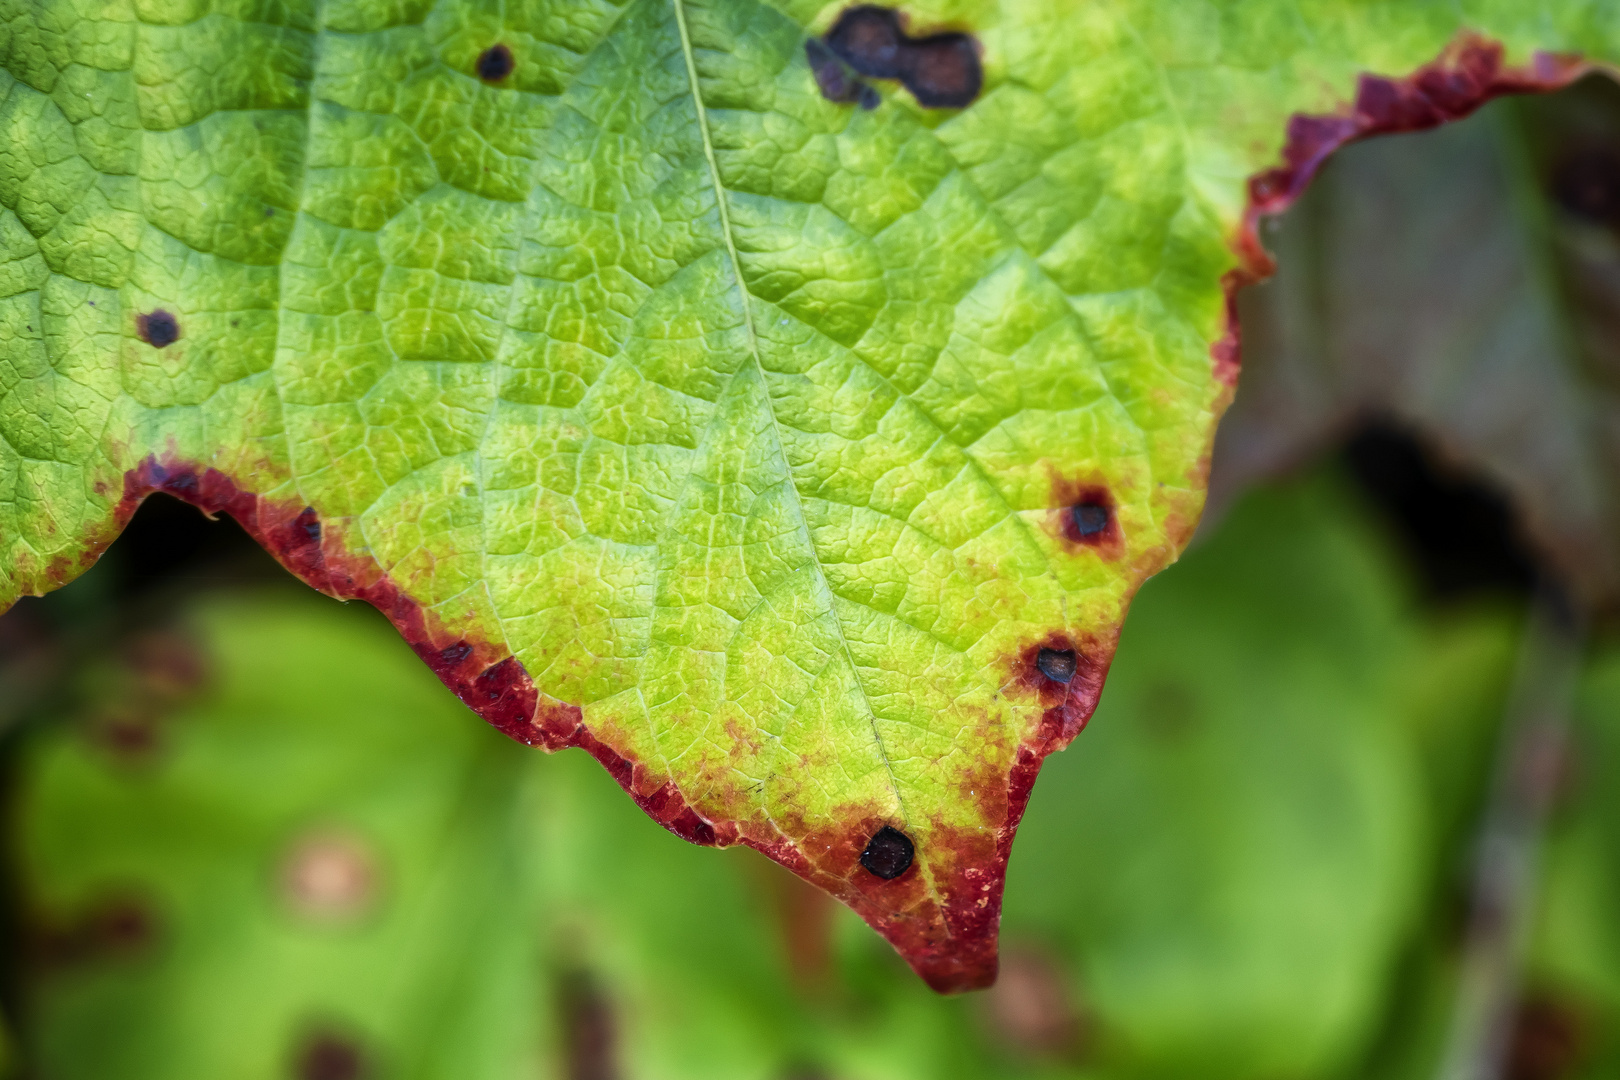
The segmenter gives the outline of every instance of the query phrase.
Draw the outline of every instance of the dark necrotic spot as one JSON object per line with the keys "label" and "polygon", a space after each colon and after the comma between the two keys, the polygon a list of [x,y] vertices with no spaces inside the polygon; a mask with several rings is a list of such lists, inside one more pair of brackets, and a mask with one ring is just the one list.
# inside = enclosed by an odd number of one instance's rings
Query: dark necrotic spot
{"label": "dark necrotic spot", "polygon": [[1076,667],[1076,653],[1072,650],[1058,650],[1042,647],[1037,657],[1037,668],[1049,679],[1065,684],[1072,680]]}
{"label": "dark necrotic spot", "polygon": [[471,645],[463,641],[443,649],[440,653],[441,660],[448,665],[456,665],[466,659],[473,651]]}
{"label": "dark necrotic spot", "polygon": [[504,44],[496,44],[487,49],[479,56],[476,67],[479,77],[487,83],[497,83],[505,79],[514,70],[515,62],[511,50]]}
{"label": "dark necrotic spot", "polygon": [[975,42],[966,35],[953,33],[934,36],[918,42],[904,53],[906,67],[901,77],[920,105],[930,108],[963,107],[971,103],[979,94],[982,84],[982,71]]}
{"label": "dark necrotic spot", "polygon": [[872,5],[860,5],[846,10],[826,35],[826,43],[829,49],[861,75],[878,78],[899,78],[903,75],[902,53],[909,40],[902,29],[897,11]]}
{"label": "dark necrotic spot", "polygon": [[296,519],[296,523],[310,541],[316,544],[320,542],[322,534],[322,526],[317,514],[312,507],[306,506]]}
{"label": "dark necrotic spot", "polygon": [[136,322],[138,335],[142,340],[156,348],[164,348],[179,339],[181,335],[178,321],[175,315],[163,309],[156,309],[150,313],[138,316]]}
{"label": "dark necrotic spot", "polygon": [[1093,501],[1086,501],[1074,506],[1071,511],[1076,529],[1082,537],[1095,536],[1105,531],[1109,525],[1110,510],[1106,504]]}
{"label": "dark necrotic spot", "polygon": [[885,880],[895,879],[905,872],[912,864],[915,852],[913,843],[903,832],[890,826],[885,826],[873,835],[860,858],[861,865],[877,876]]}
{"label": "dark necrotic spot", "polygon": [[300,1080],[360,1080],[365,1074],[365,1062],[359,1047],[350,1039],[328,1032],[316,1034],[305,1042],[298,1056],[295,1073]]}
{"label": "dark necrotic spot", "polygon": [[915,39],[906,34],[897,10],[870,5],[860,5],[847,9],[825,36],[826,48],[858,74],[872,78],[898,78],[922,106],[930,108],[962,107],[971,103],[982,90],[983,74],[977,42],[969,34],[948,32]]}
{"label": "dark necrotic spot", "polygon": [[875,89],[855,76],[851,69],[836,57],[817,39],[806,40],[806,55],[818,88],[825,99],[841,104],[856,103],[869,110],[874,108],[880,103],[880,97]]}
{"label": "dark necrotic spot", "polygon": [[1567,156],[1554,171],[1551,185],[1553,198],[1568,212],[1595,222],[1606,224],[1620,222],[1620,155],[1606,148],[1590,148]]}

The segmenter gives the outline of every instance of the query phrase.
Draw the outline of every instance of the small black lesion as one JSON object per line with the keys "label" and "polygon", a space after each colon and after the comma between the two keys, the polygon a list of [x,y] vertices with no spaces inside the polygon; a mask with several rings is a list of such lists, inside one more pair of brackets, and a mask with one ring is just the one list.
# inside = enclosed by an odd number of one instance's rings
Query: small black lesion
{"label": "small black lesion", "polygon": [[959,108],[970,104],[978,95],[982,86],[982,71],[976,43],[965,34],[951,33],[937,35],[915,43],[910,53],[907,74],[902,80],[921,106],[927,108]]}
{"label": "small black lesion", "polygon": [[858,104],[865,110],[875,109],[882,99],[874,88],[856,76],[854,72],[819,40],[809,39],[805,44],[807,58],[818,88],[825,99],[842,104]]}
{"label": "small black lesion", "polygon": [[[924,108],[960,108],[972,103],[983,89],[983,71],[978,42],[969,34],[951,31],[915,38],[907,33],[899,11],[867,3],[846,9],[825,36],[824,47],[831,61],[840,61],[858,76],[899,80]],[[851,97],[848,85],[828,72],[807,43],[812,69],[824,94],[829,100],[866,102],[864,98]]]}
{"label": "small black lesion", "polygon": [[861,866],[883,880],[892,880],[904,874],[911,866],[915,855],[915,845],[905,833],[886,824],[871,837],[860,858]]}
{"label": "small black lesion", "polygon": [[1111,511],[1107,504],[1099,501],[1087,500],[1072,506],[1071,513],[1075,529],[1083,537],[1092,537],[1104,533],[1109,526]]}
{"label": "small black lesion", "polygon": [[311,543],[319,545],[322,535],[322,526],[314,507],[306,506],[296,519],[296,523]]}
{"label": "small black lesion", "polygon": [[469,656],[473,650],[471,645],[463,640],[441,650],[440,657],[443,663],[450,666],[458,665]]}
{"label": "small black lesion", "polygon": [[181,331],[177,317],[169,311],[159,308],[149,313],[138,315],[136,321],[137,333],[141,340],[155,348],[162,349],[180,339]]}
{"label": "small black lesion", "polygon": [[1073,679],[1076,670],[1077,658],[1076,653],[1073,649],[1064,650],[1041,648],[1037,656],[1036,666],[1045,677],[1057,682],[1067,684]]}
{"label": "small black lesion", "polygon": [[476,63],[476,68],[479,78],[489,84],[500,83],[510,75],[515,67],[515,58],[510,48],[503,43],[497,43],[484,51],[479,57]]}

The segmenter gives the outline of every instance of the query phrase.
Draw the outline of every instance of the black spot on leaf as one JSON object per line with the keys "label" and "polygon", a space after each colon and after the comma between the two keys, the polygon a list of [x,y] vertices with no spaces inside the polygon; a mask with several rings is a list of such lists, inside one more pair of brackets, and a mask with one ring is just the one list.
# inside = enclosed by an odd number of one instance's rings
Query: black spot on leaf
{"label": "black spot on leaf", "polygon": [[319,544],[322,534],[322,526],[317,514],[312,507],[306,506],[296,519],[296,524],[310,541],[315,544]]}
{"label": "black spot on leaf", "polygon": [[[825,48],[861,76],[899,80],[925,108],[962,107],[971,103],[982,90],[983,72],[976,40],[963,32],[946,32],[915,39],[906,33],[898,10],[872,5],[857,5],[846,10],[825,36]],[[812,55],[812,67],[820,85],[823,79]]]}
{"label": "black spot on leaf", "polygon": [[366,1063],[360,1048],[353,1040],[331,1032],[319,1032],[307,1039],[299,1051],[296,1063],[297,1080],[359,1080],[366,1075]]}
{"label": "black spot on leaf", "polygon": [[875,89],[855,76],[851,69],[841,61],[818,40],[810,39],[805,44],[807,58],[818,87],[825,99],[842,104],[857,103],[867,110],[875,108],[882,100]]}
{"label": "black spot on leaf", "polygon": [[1109,507],[1104,503],[1089,501],[1074,505],[1071,512],[1076,530],[1083,537],[1095,536],[1105,531],[1108,527],[1110,515]]}
{"label": "black spot on leaf", "polygon": [[964,107],[977,97],[982,86],[982,71],[976,45],[968,35],[953,33],[933,36],[916,43],[907,54],[908,66],[903,81],[921,106],[931,108]]}
{"label": "black spot on leaf", "polygon": [[440,652],[440,657],[444,664],[452,666],[460,663],[470,655],[473,650],[471,645],[463,641],[447,647]]}
{"label": "black spot on leaf", "polygon": [[1043,647],[1038,654],[1036,664],[1041,673],[1051,680],[1062,683],[1069,683],[1075,674],[1076,666],[1076,653],[1072,650],[1057,650]]}
{"label": "black spot on leaf", "polygon": [[509,47],[504,44],[496,44],[487,49],[479,56],[476,66],[479,77],[487,83],[499,83],[509,76],[515,67],[515,60]]}
{"label": "black spot on leaf", "polygon": [[902,831],[886,825],[873,835],[860,858],[861,865],[870,872],[885,880],[892,880],[903,874],[912,864],[915,852],[914,844]]}
{"label": "black spot on leaf", "polygon": [[902,77],[903,69],[901,59],[904,49],[909,42],[895,10],[871,5],[860,5],[846,10],[829,31],[825,39],[828,48],[860,74],[868,77],[898,79]]}
{"label": "black spot on leaf", "polygon": [[179,323],[175,315],[163,309],[157,309],[149,313],[137,316],[136,322],[137,332],[141,339],[155,348],[162,349],[178,340],[181,335]]}

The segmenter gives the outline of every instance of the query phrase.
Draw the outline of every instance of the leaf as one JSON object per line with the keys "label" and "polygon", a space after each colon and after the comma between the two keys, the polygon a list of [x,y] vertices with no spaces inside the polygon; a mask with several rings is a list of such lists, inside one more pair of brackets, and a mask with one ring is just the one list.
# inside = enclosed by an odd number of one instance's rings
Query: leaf
{"label": "leaf", "polygon": [[[1335,115],[1300,127],[1313,154],[1357,134],[1436,124],[1502,92],[1557,86],[1582,68],[1534,48],[1613,59],[1620,29],[1574,0],[1475,4],[1464,38],[1455,12],[1404,5],[1210,5],[908,4],[893,61],[867,55],[836,33],[836,7],[746,0],[388,4],[349,0],[248,9],[155,0],[92,9],[52,0],[7,8],[0,206],[6,358],[0,401],[0,602],[56,586],[86,568],[152,490],[230,515],[319,590],[379,606],[448,685],[501,730],[539,746],[586,746],[658,821],[699,843],[752,845],[853,906],[940,990],[990,982],[1002,876],[1014,830],[1042,758],[1071,740],[1093,708],[1129,596],[1178,553],[1199,516],[1210,435],[1236,374],[1224,303],[1245,241],[1246,177],[1273,163],[1290,114]],[[916,858],[891,881],[862,866],[863,849],[885,827],[905,833]],[[1076,654],[1066,685],[1038,666],[1041,649]],[[1411,81],[1355,78],[1425,66]]]}
{"label": "leaf", "polygon": [[1620,163],[1611,149],[1620,133],[1620,86],[1596,75],[1564,93],[1494,106],[1474,118],[1423,138],[1370,142],[1337,158],[1273,235],[1281,269],[1276,279],[1243,296],[1247,365],[1245,386],[1221,441],[1221,467],[1234,486],[1288,465],[1366,412],[1388,412],[1423,433],[1449,457],[1485,473],[1511,493],[1530,538],[1588,603],[1611,606],[1620,596],[1620,549],[1614,541],[1620,514],[1620,449],[1614,437],[1620,379],[1614,320],[1620,292]]}
{"label": "leaf", "polygon": [[979,1000],[937,998],[915,982],[876,939],[817,893],[749,853],[705,854],[657,830],[580,753],[543,758],[465,722],[449,699],[366,614],[284,595],[217,595],[193,606],[180,634],[149,635],[81,678],[83,706],[33,737],[18,762],[13,842],[31,935],[26,1039],[42,1075],[130,1080],[285,1076],[319,1052],[383,1075],[503,1080],[522,1075],[586,1075],[585,1059],[626,1079],[820,1076],[856,1079],[1178,1075],[1339,1076],[1377,1034],[1391,969],[1435,891],[1432,820],[1454,817],[1452,785],[1437,773],[1494,721],[1512,641],[1501,620],[1451,616],[1451,631],[1433,636],[1405,610],[1401,581],[1337,484],[1316,481],[1250,498],[1181,567],[1148,589],[1123,640],[1114,688],[1080,754],[1060,758],[1032,802],[1008,894],[1004,983]]}

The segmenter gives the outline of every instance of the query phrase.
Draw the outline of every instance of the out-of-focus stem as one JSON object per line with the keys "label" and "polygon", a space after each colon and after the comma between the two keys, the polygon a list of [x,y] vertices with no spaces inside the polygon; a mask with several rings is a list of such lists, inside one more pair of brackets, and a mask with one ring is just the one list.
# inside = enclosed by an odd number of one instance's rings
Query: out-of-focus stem
{"label": "out-of-focus stem", "polygon": [[1572,704],[1583,649],[1584,621],[1560,591],[1544,585],[1537,595],[1523,640],[1500,738],[1493,784],[1476,849],[1470,896],[1470,912],[1451,1027],[1438,1074],[1439,1080],[1501,1080],[1510,1047],[1524,958],[1534,918],[1543,839],[1547,818],[1565,765]]}

